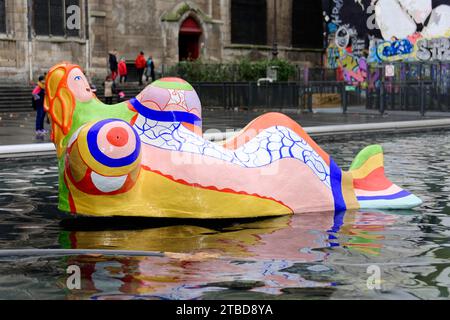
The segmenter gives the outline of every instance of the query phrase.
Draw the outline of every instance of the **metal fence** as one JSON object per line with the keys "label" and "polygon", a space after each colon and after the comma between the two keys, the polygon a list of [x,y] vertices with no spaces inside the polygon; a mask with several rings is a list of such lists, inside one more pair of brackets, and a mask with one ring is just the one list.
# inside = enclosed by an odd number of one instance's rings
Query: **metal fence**
{"label": "metal fence", "polygon": [[283,109],[288,108],[298,108],[302,105],[300,100],[301,94],[299,87],[296,83],[279,83],[267,84],[269,83],[259,84],[256,82],[232,82],[228,83],[194,83],[193,85],[197,92],[203,104],[208,107],[219,107],[227,109],[242,108],[246,109],[265,108]]}
{"label": "metal fence", "polygon": [[397,110],[418,111],[423,115],[428,111],[439,111],[446,112],[450,111],[450,95],[448,90],[444,90],[431,81],[412,81],[400,82],[389,81],[381,82],[377,87],[367,91],[366,107],[369,109],[376,109],[383,113],[387,110]]}
{"label": "metal fence", "polygon": [[[204,105],[210,107],[222,107],[226,109],[238,108],[251,109],[259,108],[274,109],[302,109],[311,110],[316,107],[323,96],[339,100],[338,105],[333,101],[334,106],[340,106],[345,113],[349,106],[365,106],[369,109],[379,110],[382,114],[387,110],[406,110],[417,111],[423,114],[427,111],[450,111],[450,62],[423,63],[413,62],[394,62],[367,66],[365,82],[350,81],[335,69],[320,68],[313,68],[297,65],[295,75],[290,82],[263,83],[251,82],[211,82],[193,83]],[[238,66],[229,65],[227,71],[233,74],[238,71]],[[386,75],[386,65],[393,66],[394,72],[391,76]]]}
{"label": "metal fence", "polygon": [[312,110],[314,103],[313,99],[317,96],[331,95],[339,99],[339,107],[347,108],[352,105],[364,105],[365,101],[362,92],[357,87],[354,92],[347,92],[345,82],[317,82],[319,81],[306,84],[295,82],[258,83],[256,82],[230,82],[218,83],[214,82],[208,83],[192,83],[205,107],[231,109],[237,108],[250,110],[255,109],[297,109]]}
{"label": "metal fence", "polygon": [[386,110],[408,110],[419,111],[423,114],[427,111],[450,111],[450,62],[437,62],[435,63],[393,63],[389,64],[395,70],[392,76],[387,77],[385,69],[388,64],[373,66],[369,69],[368,76],[368,84],[366,106],[370,109],[379,109],[382,113]]}
{"label": "metal fence", "polygon": [[[218,65],[212,65],[211,69],[204,69],[210,73],[219,70],[216,78],[222,82],[199,82],[193,84],[204,106],[213,108],[236,109],[289,109],[310,110],[321,105],[327,107],[331,106],[341,107],[345,113],[348,107],[355,106],[365,106],[369,109],[378,110],[383,113],[387,110],[404,110],[417,111],[423,114],[428,111],[450,111],[450,62],[425,63],[405,62],[394,62],[389,64],[369,65],[363,82],[343,81],[343,74],[335,69],[305,67],[303,64],[295,66],[296,72],[289,82],[260,83],[256,82],[235,82],[236,75],[239,74],[239,65],[228,64]],[[393,66],[395,71],[392,76],[386,77],[386,65]],[[130,70],[130,81],[134,80],[135,70]],[[184,76],[175,72],[174,76]],[[161,76],[165,76],[164,67]],[[224,77],[230,82],[223,82]],[[330,103],[326,104],[329,97]],[[227,73],[227,77],[221,76]]]}
{"label": "metal fence", "polygon": [[308,83],[290,82],[262,83],[252,82],[192,83],[205,107],[215,108],[252,110],[257,109],[295,109],[312,111],[314,107],[318,107],[318,98],[330,96],[332,101],[327,105],[327,101],[321,103],[323,107],[341,107],[344,113],[352,106],[365,106],[369,109],[379,110],[381,114],[388,110],[402,110],[417,111],[423,114],[428,111],[450,111],[450,92],[430,81],[406,81],[402,82],[386,81],[379,81],[376,86],[364,89],[350,85],[342,81],[309,81]]}

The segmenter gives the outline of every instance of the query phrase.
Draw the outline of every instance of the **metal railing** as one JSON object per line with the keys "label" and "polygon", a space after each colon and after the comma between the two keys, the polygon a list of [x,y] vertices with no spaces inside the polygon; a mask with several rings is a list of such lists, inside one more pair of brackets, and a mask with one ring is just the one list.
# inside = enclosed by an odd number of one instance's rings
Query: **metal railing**
{"label": "metal railing", "polygon": [[[341,108],[345,114],[349,106],[363,106],[383,113],[387,110],[403,110],[418,111],[423,114],[428,111],[449,111],[450,101],[450,62],[388,62],[380,64],[367,64],[367,70],[362,70],[364,81],[351,81],[336,69],[317,67],[308,67],[304,65],[295,65],[295,75],[291,76],[289,82],[260,83],[254,82],[235,82],[240,66],[236,64],[204,65],[212,70],[218,68],[227,75],[224,79],[229,79],[224,82],[198,82],[193,84],[199,95],[204,106],[228,109],[240,108],[249,110],[258,108],[271,109],[292,109],[311,110],[318,105],[318,101],[333,100],[331,104]],[[387,77],[385,71],[386,65],[393,65],[395,70],[393,77]],[[173,76],[185,76],[176,72]]]}
{"label": "metal railing", "polygon": [[269,83],[245,82],[225,83],[194,83],[193,85],[198,94],[203,105],[209,107],[220,107],[227,110],[236,108],[251,109],[261,108],[272,109],[299,108],[301,106],[299,86],[295,83]]}
{"label": "metal railing", "polygon": [[375,109],[383,113],[387,110],[419,111],[423,116],[428,111],[437,111],[446,112],[450,111],[450,92],[445,88],[440,87],[431,81],[406,81],[402,82],[390,81],[383,81],[375,88],[367,90],[367,94],[366,105],[367,109]]}
{"label": "metal railing", "polygon": [[379,81],[375,87],[363,89],[341,81],[310,81],[306,83],[290,82],[260,83],[254,82],[192,83],[199,96],[203,106],[214,108],[224,108],[225,110],[238,109],[250,110],[257,109],[294,109],[312,111],[314,107],[318,107],[318,100],[322,97],[330,97],[331,101],[329,105],[322,102],[325,107],[340,107],[344,113],[352,106],[364,106],[368,109],[378,110],[381,114],[388,110],[399,110],[418,111],[423,115],[428,111],[450,111],[450,93],[444,88],[437,86],[435,82],[425,81],[408,81],[404,82],[384,81]]}
{"label": "metal railing", "polygon": [[312,111],[315,104],[314,98],[325,96],[331,96],[334,100],[327,106],[342,107],[344,114],[347,110],[348,106],[365,104],[365,93],[358,88],[351,92],[347,90],[348,85],[344,82],[330,81],[312,81],[306,84],[294,82],[281,82],[269,83],[245,82],[235,83],[227,82],[219,83],[215,82],[207,83],[192,83],[199,96],[203,106],[213,108],[224,108],[225,110],[238,109],[252,110],[255,109],[295,109]]}
{"label": "metal railing", "polygon": [[[299,111],[311,111],[318,107],[340,107],[345,114],[350,106],[364,106],[368,109],[377,110],[381,113],[391,110],[418,111],[423,115],[428,111],[435,111],[450,112],[450,93],[448,88],[432,81],[388,81],[378,81],[372,86],[364,89],[359,86],[354,86],[342,81],[310,81],[306,83],[300,82],[220,82],[204,82],[192,83],[199,96],[204,107],[230,110],[237,109],[244,110],[267,109],[278,110],[295,109]],[[127,99],[139,92],[141,88],[126,88]],[[98,93],[101,100],[103,90],[100,86]]]}

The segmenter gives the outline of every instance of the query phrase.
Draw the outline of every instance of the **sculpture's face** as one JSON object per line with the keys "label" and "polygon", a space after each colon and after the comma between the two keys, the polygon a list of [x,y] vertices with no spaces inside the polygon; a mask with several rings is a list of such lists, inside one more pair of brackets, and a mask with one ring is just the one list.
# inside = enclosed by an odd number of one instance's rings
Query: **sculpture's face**
{"label": "sculpture's face", "polygon": [[77,101],[83,102],[87,102],[94,98],[94,95],[91,89],[89,82],[86,77],[83,73],[80,68],[74,68],[69,74],[67,79],[67,83],[68,87]]}
{"label": "sculpture's face", "polygon": [[69,133],[73,124],[73,116],[77,103],[88,103],[95,100],[95,95],[92,91],[88,80],[79,66],[66,63],[61,63],[52,68],[48,74],[46,84],[46,89],[45,108],[52,120],[52,140],[55,144],[58,152],[58,157],[61,157],[65,149],[64,139]]}

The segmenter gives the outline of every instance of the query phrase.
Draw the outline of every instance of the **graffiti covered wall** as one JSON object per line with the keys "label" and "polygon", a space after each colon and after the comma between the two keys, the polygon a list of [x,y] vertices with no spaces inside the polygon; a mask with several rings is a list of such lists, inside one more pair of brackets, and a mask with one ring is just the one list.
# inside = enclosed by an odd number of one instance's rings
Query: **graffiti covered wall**
{"label": "graffiti covered wall", "polygon": [[403,61],[423,61],[427,62],[440,61],[450,62],[450,0],[323,0],[324,16],[327,29],[327,47],[325,57],[325,63],[328,68],[337,69],[341,74],[341,78],[351,83],[363,83],[367,77],[369,64],[377,63]]}

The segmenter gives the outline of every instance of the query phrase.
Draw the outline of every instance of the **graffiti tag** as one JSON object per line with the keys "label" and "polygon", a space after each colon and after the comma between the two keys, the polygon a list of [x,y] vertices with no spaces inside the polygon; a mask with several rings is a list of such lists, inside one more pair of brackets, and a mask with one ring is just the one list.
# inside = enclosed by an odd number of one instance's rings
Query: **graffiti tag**
{"label": "graffiti tag", "polygon": [[412,43],[407,39],[401,39],[403,40],[398,40],[390,42],[391,41],[386,41],[379,45],[377,51],[379,56],[381,60],[393,61],[400,60],[407,58],[413,53],[414,47]]}
{"label": "graffiti tag", "polygon": [[436,38],[434,39],[422,39],[417,42],[417,51],[416,56],[418,60],[425,61],[450,61],[450,38]]}
{"label": "graffiti tag", "polygon": [[335,42],[336,46],[343,49],[346,48],[352,43],[356,42],[357,38],[357,31],[353,28],[352,28],[348,25],[344,25],[339,28],[336,33],[335,38]]}
{"label": "graffiti tag", "polygon": [[362,57],[360,58],[355,56],[348,53],[343,53],[340,62],[344,72],[344,78],[347,83],[358,85],[359,84],[366,81],[368,72],[368,67],[366,59]]}
{"label": "graffiti tag", "polygon": [[354,39],[352,42],[353,54],[356,56],[363,56],[364,51],[365,47],[365,41],[362,39]]}
{"label": "graffiti tag", "polygon": [[340,18],[340,12],[344,4],[344,0],[333,0],[335,6],[333,6],[331,17],[332,17],[332,23],[334,23],[336,25],[341,25],[342,22]]}

